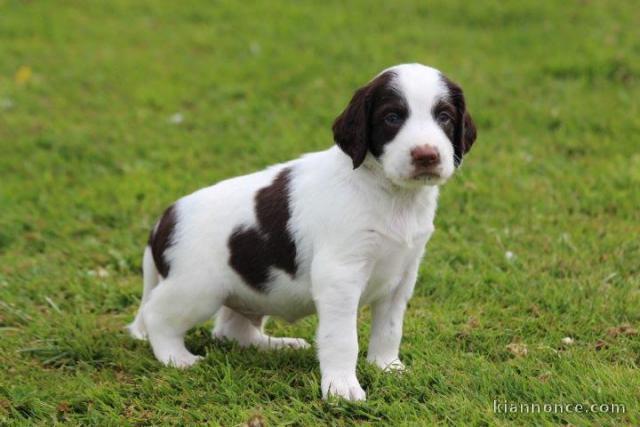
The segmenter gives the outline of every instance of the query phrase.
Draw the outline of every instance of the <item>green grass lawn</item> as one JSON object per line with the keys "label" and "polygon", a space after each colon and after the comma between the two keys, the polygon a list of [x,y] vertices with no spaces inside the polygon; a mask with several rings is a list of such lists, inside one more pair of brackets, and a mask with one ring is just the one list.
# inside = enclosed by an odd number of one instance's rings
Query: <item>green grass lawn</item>
{"label": "green grass lawn", "polygon": [[[239,425],[257,413],[270,425],[570,424],[640,425],[640,339],[634,332],[640,325],[640,8],[634,1],[425,2],[311,1],[284,2],[66,1],[0,1],[0,424],[188,424]],[[463,86],[480,135],[459,174],[443,189],[436,227],[407,316],[401,355],[410,370],[401,376],[381,373],[361,360],[357,371],[369,400],[362,404],[320,400],[319,369],[313,350],[263,353],[209,340],[209,324],[188,334],[188,346],[207,359],[186,372],[160,366],[147,344],[130,339],[122,328],[135,314],[141,293],[141,256],[149,228],[164,208],[178,197],[227,177],[245,173],[332,145],[330,125],[357,87],[385,66],[415,61],[437,66]],[[494,413],[493,400],[500,402],[567,404],[616,403],[626,406],[625,413]],[[291,325],[274,319],[267,328],[273,333],[298,335],[313,340],[315,316]],[[370,317],[364,309],[360,324],[360,349],[366,349]]]}

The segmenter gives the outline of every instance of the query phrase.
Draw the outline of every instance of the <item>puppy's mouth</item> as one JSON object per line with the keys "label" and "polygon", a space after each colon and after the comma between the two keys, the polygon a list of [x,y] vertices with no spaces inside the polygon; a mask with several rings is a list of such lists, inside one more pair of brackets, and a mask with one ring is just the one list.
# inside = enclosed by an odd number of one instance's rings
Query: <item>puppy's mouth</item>
{"label": "puppy's mouth", "polygon": [[420,180],[437,180],[442,178],[442,176],[434,171],[429,171],[421,170],[419,171],[415,171],[410,175],[410,179],[419,181]]}

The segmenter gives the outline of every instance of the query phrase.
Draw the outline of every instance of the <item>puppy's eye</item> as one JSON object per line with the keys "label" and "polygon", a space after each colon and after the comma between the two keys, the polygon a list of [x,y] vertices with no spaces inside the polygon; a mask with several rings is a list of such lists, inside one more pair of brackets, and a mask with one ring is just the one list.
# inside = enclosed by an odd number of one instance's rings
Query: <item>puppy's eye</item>
{"label": "puppy's eye", "polygon": [[449,124],[453,119],[449,113],[445,111],[443,111],[439,113],[437,117],[438,122],[444,124]]}
{"label": "puppy's eye", "polygon": [[385,123],[389,124],[390,125],[397,125],[401,123],[402,119],[402,118],[399,114],[395,113],[388,113],[384,118]]}

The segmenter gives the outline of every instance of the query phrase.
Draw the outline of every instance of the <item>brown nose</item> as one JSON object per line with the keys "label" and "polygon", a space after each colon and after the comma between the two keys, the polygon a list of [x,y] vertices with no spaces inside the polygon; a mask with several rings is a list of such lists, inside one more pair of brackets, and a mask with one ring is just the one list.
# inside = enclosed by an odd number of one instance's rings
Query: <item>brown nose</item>
{"label": "brown nose", "polygon": [[437,165],[439,163],[440,159],[438,150],[434,147],[429,145],[422,145],[411,149],[411,155],[413,164],[417,166],[425,166],[425,167]]}

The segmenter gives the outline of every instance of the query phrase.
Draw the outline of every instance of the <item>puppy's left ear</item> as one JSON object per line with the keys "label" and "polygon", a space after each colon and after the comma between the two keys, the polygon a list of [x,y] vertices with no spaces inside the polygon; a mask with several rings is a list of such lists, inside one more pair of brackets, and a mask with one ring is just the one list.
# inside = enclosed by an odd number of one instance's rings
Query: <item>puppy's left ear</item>
{"label": "puppy's left ear", "polygon": [[476,139],[477,135],[476,127],[473,121],[471,116],[466,109],[463,115],[463,133],[462,137],[464,145],[464,154],[466,154],[471,148]]}
{"label": "puppy's left ear", "polygon": [[458,117],[457,124],[454,139],[455,161],[457,167],[462,160],[462,156],[469,152],[477,136],[476,126],[470,114],[467,109],[464,94],[460,86],[443,75],[440,76],[448,90],[449,99],[454,105],[458,113]]}
{"label": "puppy's left ear", "polygon": [[354,169],[360,166],[366,157],[369,143],[369,113],[371,101],[370,90],[370,84],[357,90],[346,108],[335,120],[332,128],[335,142],[340,148],[345,153],[352,159]]}

